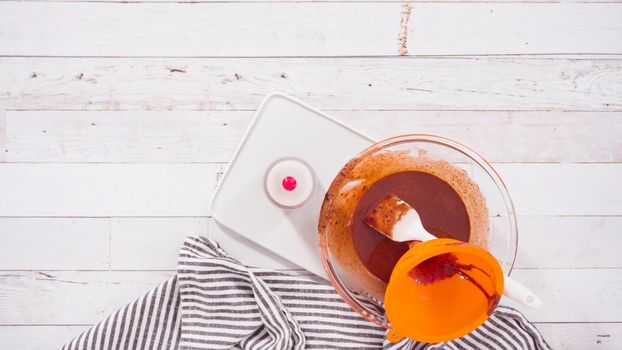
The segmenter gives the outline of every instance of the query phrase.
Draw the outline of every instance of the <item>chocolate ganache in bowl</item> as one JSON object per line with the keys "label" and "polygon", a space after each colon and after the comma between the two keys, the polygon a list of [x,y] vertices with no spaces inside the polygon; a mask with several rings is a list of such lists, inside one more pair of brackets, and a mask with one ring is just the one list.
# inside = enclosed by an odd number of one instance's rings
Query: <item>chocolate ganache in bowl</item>
{"label": "chocolate ganache in bowl", "polygon": [[365,216],[378,202],[389,195],[396,195],[405,201],[419,213],[423,226],[431,233],[440,238],[453,238],[487,249],[498,259],[505,273],[509,275],[516,255],[517,233],[514,209],[505,185],[491,166],[478,154],[452,140],[430,135],[406,135],[392,138],[376,143],[348,162],[336,176],[326,194],[320,214],[319,225],[319,240],[321,257],[329,279],[342,298],[356,311],[370,321],[389,329],[389,325],[384,313],[384,295],[392,270],[399,259],[409,248],[407,243],[393,242],[364,223]]}

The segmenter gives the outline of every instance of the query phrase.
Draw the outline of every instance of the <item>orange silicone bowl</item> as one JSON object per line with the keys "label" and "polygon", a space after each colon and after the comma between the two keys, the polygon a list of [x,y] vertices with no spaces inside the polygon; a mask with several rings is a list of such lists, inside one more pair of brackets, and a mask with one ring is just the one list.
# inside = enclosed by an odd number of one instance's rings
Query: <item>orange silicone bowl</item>
{"label": "orange silicone bowl", "polygon": [[[470,177],[478,186],[486,201],[489,213],[489,226],[487,249],[498,261],[505,275],[510,275],[516,255],[518,234],[514,207],[505,185],[493,167],[477,153],[463,145],[449,139],[433,135],[411,134],[391,138],[375,143],[354,157],[348,164],[351,165],[381,152],[406,151],[415,154],[425,153],[427,157],[447,161],[467,171]],[[328,240],[331,236],[330,227],[321,223],[331,221],[332,215],[331,201],[325,200],[320,211],[319,242],[320,255],[329,280],[343,300],[355,311],[374,324],[390,329],[391,326],[385,314],[384,299],[372,296],[357,281],[356,277],[350,275],[331,250]],[[327,191],[327,195],[338,193],[342,190],[342,186],[334,181]],[[356,167],[344,167],[340,173],[356,170]]]}
{"label": "orange silicone bowl", "polygon": [[[386,291],[386,314],[393,325],[386,337],[389,341],[396,342],[405,337],[428,343],[436,343],[450,340],[463,336],[472,331],[484,322],[497,305],[503,291],[504,281],[503,273],[500,266],[492,255],[484,249],[452,239],[440,238],[417,244],[402,256],[394,269]],[[440,259],[441,263],[453,258],[453,263],[466,268],[451,276],[439,277],[434,273],[430,276],[430,270],[425,268],[423,274],[414,280],[410,273],[426,262]]]}

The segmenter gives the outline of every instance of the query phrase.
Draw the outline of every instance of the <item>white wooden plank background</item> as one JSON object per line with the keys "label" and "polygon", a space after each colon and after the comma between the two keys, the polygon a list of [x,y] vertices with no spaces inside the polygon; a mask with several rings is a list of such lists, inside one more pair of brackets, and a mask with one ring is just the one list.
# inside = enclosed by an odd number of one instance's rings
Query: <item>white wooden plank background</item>
{"label": "white wooden plank background", "polygon": [[14,110],[254,110],[266,94],[278,90],[294,95],[321,109],[362,110],[552,110],[617,111],[622,108],[622,55],[612,59],[591,59],[496,57],[425,58],[415,57],[361,58],[54,58],[0,57],[0,89],[4,91],[6,109]]}
{"label": "white wooden plank background", "polygon": [[[50,217],[46,218],[2,218],[0,222],[6,243],[0,249],[4,258],[0,263],[0,270],[110,270],[175,270],[177,261],[176,252],[187,235],[222,235],[208,217],[163,217],[79,218]],[[610,252],[610,247],[622,245],[622,237],[619,233],[622,217],[616,216],[520,216],[518,222],[520,229],[520,247],[515,265],[519,269],[533,269],[544,268],[555,269],[606,268],[611,269],[622,268],[622,259]],[[14,246],[30,246],[28,251],[15,250]],[[564,239],[574,242],[574,244],[557,244]],[[45,228],[45,235],[36,232]],[[26,237],[20,237],[24,232],[30,232]],[[590,238],[585,232],[593,233]],[[67,255],[67,249],[73,253]]]}
{"label": "white wooden plank background", "polygon": [[[545,334],[552,336],[546,340],[555,349],[586,349],[611,348],[615,349],[622,334],[622,326],[618,323],[596,323],[586,324],[564,323],[536,323],[537,327]],[[0,328],[0,343],[11,349],[32,349],[57,348],[64,344],[67,340],[89,328],[85,326],[7,326]]]}
{"label": "white wooden plank background", "polygon": [[[7,1],[0,4],[0,31],[6,33],[5,45],[0,50],[0,54],[62,56],[268,56],[383,55],[395,54],[395,35],[399,31],[400,3],[283,3],[276,11],[272,4],[201,3],[197,4],[171,3],[152,4],[146,3],[124,4],[121,12],[116,4],[102,3],[25,3]],[[424,3],[417,5],[411,15],[412,24],[407,31],[412,43],[410,53],[430,55],[456,54],[591,53],[622,54],[622,7],[617,4],[523,4],[504,3],[462,4]]]}
{"label": "white wooden plank background", "polygon": [[2,235],[0,270],[24,270],[37,269],[60,270],[84,269],[89,270],[105,270],[110,268],[111,237],[110,222],[109,218],[11,218],[5,217],[0,219],[0,231]]}
{"label": "white wooden plank background", "polygon": [[[208,213],[207,203],[213,191],[219,171],[219,165],[210,163],[150,164],[109,164],[105,163],[87,164],[62,164],[2,163],[0,167],[0,183],[12,185],[0,187],[0,212],[8,216],[87,216],[91,217],[108,216],[204,216]],[[576,164],[502,163],[494,165],[511,192],[519,215],[622,215],[622,187],[618,184],[622,174],[622,164]]]}
{"label": "white wooden plank background", "polygon": [[4,326],[0,328],[0,344],[9,349],[54,349],[59,348],[66,343],[66,339],[71,339],[89,328],[88,326],[44,326]]}
{"label": "white wooden plank background", "polygon": [[[173,271],[108,271],[94,272],[38,271],[36,272],[12,272],[0,273],[0,278],[8,287],[0,305],[3,318],[12,320],[12,324],[26,325],[31,324],[84,324],[95,323],[149,288],[154,287],[174,273]],[[518,269],[513,273],[514,277],[525,282],[533,291],[539,295],[547,306],[539,310],[525,310],[525,314],[535,322],[619,322],[622,299],[618,298],[619,291],[611,287],[622,283],[622,271],[618,269],[612,271],[607,269]],[[575,290],[575,293],[567,293],[565,298],[557,298],[559,290]],[[599,290],[598,297],[586,300],[585,296],[594,291]]]}
{"label": "white wooden plank background", "polygon": [[[228,162],[253,115],[253,111],[175,111],[169,112],[115,111],[8,111],[5,123],[11,127],[6,132],[4,162],[53,163],[132,163]],[[425,133],[443,135],[468,145],[493,162],[568,162],[597,163],[622,161],[621,153],[611,151],[622,148],[622,126],[618,121],[622,116],[621,112],[595,112],[491,111],[327,111],[334,117],[379,139],[389,137],[399,133]]]}
{"label": "white wooden plank background", "polygon": [[[506,182],[519,212],[519,250],[514,275],[541,295],[546,305],[539,311],[525,310],[554,349],[619,349],[622,339],[622,259],[620,255],[622,215],[622,12],[622,3],[615,1],[544,3],[549,1],[419,1],[411,3],[410,18],[405,4],[392,1],[242,1],[181,3],[155,0],[132,2],[75,0],[67,1],[0,1],[0,288],[0,348],[41,349],[58,346],[110,312],[166,279],[174,271],[176,251],[187,234],[211,234],[244,262],[277,267],[292,266],[242,238],[219,230],[210,220],[206,203],[262,96],[274,90],[288,92],[377,138],[410,132],[436,133],[462,141],[492,161]],[[399,57],[400,34],[408,55]]]}

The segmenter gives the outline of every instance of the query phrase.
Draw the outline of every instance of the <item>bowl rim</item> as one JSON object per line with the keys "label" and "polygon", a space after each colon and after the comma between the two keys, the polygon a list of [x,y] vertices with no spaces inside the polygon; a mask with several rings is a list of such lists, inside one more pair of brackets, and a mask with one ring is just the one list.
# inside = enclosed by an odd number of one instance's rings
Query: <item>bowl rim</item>
{"label": "bowl rim", "polygon": [[[374,143],[349,159],[344,167],[352,161],[390,146],[410,142],[429,142],[438,144],[452,148],[473,160],[482,168],[493,181],[501,194],[508,213],[508,217],[511,231],[514,232],[514,250],[512,253],[512,260],[507,271],[507,277],[511,274],[515,264],[518,248],[518,231],[515,207],[505,183],[502,179],[499,174],[485,158],[471,148],[450,138],[432,134],[420,133],[411,133],[390,137]],[[338,294],[348,305],[352,309],[370,322],[389,330],[392,326],[387,322],[377,319],[366,310],[350,295],[346,292],[347,288],[343,284],[337,276],[330,261],[328,248],[320,228],[318,225],[318,242],[320,258],[328,279]],[[318,221],[319,225],[322,219],[322,215],[328,202],[325,200],[322,204]],[[332,186],[332,181],[326,192],[325,196]]]}

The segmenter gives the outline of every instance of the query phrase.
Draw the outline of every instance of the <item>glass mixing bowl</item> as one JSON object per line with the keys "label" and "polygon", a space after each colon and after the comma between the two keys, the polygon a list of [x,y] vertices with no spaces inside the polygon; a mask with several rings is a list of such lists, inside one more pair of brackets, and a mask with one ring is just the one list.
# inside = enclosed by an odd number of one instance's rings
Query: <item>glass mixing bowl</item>
{"label": "glass mixing bowl", "polygon": [[[426,157],[432,160],[445,161],[457,168],[462,169],[479,188],[488,210],[487,240],[476,244],[490,251],[498,260],[505,274],[510,275],[516,255],[518,234],[514,207],[504,183],[490,164],[474,151],[452,140],[434,135],[412,134],[392,138],[376,143],[359,154],[344,166],[327,191],[321,211],[319,223],[319,242],[321,258],[330,281],[343,300],[354,310],[369,321],[388,329],[390,325],[385,315],[383,298],[386,284],[378,279],[370,284],[342,258],[344,245],[335,242],[337,228],[332,224],[342,222],[340,236],[344,227],[352,227],[352,216],[348,217],[341,208],[336,206],[336,196],[342,195],[353,187],[364,183],[369,187],[368,179],[356,179],[357,168],[371,157],[392,152],[414,157]],[[349,177],[349,181],[342,180]]]}

